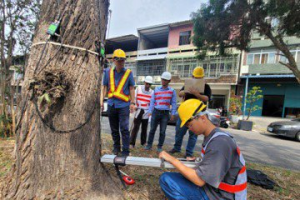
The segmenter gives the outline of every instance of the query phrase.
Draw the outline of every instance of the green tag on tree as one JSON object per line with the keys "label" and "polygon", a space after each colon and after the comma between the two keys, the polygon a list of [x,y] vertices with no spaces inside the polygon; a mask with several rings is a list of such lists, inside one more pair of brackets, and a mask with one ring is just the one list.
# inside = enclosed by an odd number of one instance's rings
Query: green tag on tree
{"label": "green tag on tree", "polygon": [[101,56],[104,57],[105,55],[105,49],[103,48],[101,48]]}
{"label": "green tag on tree", "polygon": [[54,35],[56,32],[58,28],[58,23],[52,23],[49,27],[47,31],[47,34],[52,35]]}

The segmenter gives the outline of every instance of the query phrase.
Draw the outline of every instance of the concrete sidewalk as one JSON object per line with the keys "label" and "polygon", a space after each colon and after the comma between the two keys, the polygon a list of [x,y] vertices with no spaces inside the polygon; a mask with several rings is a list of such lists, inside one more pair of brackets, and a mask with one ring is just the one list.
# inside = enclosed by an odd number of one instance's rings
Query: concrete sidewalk
{"label": "concrete sidewalk", "polygon": [[290,121],[291,119],[275,117],[257,117],[251,116],[249,119],[249,121],[253,121],[254,124],[253,129],[255,131],[261,132],[265,132],[267,131],[267,127],[270,123],[278,121]]}

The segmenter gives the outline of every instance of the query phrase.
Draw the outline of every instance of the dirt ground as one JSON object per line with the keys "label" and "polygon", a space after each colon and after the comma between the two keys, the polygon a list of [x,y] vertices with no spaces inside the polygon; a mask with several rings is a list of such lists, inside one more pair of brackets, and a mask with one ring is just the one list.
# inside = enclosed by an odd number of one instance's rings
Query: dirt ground
{"label": "dirt ground", "polygon": [[[247,168],[255,169],[263,171],[266,174],[280,186],[273,190],[267,190],[254,185],[248,184],[248,199],[253,200],[279,199],[282,200],[292,199],[294,200],[299,199],[300,193],[300,171],[294,171],[253,163],[247,163]],[[135,180],[136,184],[128,187],[128,192],[124,191],[124,196],[128,199],[134,198],[135,199],[165,199],[164,195],[160,189],[158,182],[159,177],[162,173],[171,170],[166,170],[155,168],[132,166],[126,166],[121,169]],[[14,139],[0,139],[0,188],[5,182],[5,176],[8,172],[13,162]],[[145,152],[141,146],[137,145],[136,148],[131,150],[131,156],[150,157],[158,157],[155,148],[151,152],[146,151]],[[104,141],[102,153],[106,153],[110,154],[112,143],[111,139],[108,135],[104,135],[103,141]],[[121,187],[120,181],[116,175],[114,168],[110,165],[105,165],[112,178],[111,180]],[[183,157],[183,154],[177,154],[176,157]]]}

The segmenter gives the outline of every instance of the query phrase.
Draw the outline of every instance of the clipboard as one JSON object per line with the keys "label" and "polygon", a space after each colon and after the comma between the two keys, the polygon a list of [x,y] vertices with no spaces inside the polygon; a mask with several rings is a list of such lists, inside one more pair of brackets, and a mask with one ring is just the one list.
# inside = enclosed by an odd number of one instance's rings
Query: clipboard
{"label": "clipboard", "polygon": [[198,88],[199,93],[204,93],[205,85],[205,80],[203,79],[186,79],[185,82],[185,88],[184,92],[187,92],[188,94],[188,90],[192,87],[196,88],[197,90]]}

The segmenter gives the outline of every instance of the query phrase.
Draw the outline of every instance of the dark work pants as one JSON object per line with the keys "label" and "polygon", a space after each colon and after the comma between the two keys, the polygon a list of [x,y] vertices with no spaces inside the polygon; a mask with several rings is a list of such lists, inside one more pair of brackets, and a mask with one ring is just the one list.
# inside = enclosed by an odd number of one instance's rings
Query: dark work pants
{"label": "dark work pants", "polygon": [[142,119],[143,116],[145,112],[142,108],[137,118],[134,118],[133,125],[133,127],[130,138],[130,145],[136,146],[135,145],[136,140],[140,125],[142,124],[141,137],[141,145],[144,145],[146,142],[147,135],[148,119]]}
{"label": "dark work pants", "polygon": [[130,112],[129,110],[129,106],[128,106],[121,108],[116,108],[113,106],[109,106],[108,104],[108,114],[111,131],[112,136],[114,144],[114,149],[116,149],[120,150],[121,145],[120,140],[120,131],[122,135],[122,153],[125,154],[129,154],[129,116]]}
{"label": "dark work pants", "polygon": [[165,140],[165,133],[169,119],[169,111],[167,110],[162,110],[154,109],[152,113],[151,123],[150,124],[151,126],[148,138],[147,145],[152,147],[153,142],[156,130],[158,126],[159,124],[160,126],[160,132],[159,139],[158,148],[162,148],[163,145]]}
{"label": "dark work pants", "polygon": [[192,157],[194,152],[194,149],[196,145],[197,139],[198,136],[188,129],[186,126],[180,127],[181,121],[179,117],[176,124],[176,129],[175,142],[174,147],[173,149],[179,152],[181,151],[181,147],[182,145],[183,139],[187,131],[189,131],[189,135],[188,142],[186,148],[186,156],[188,157]]}

